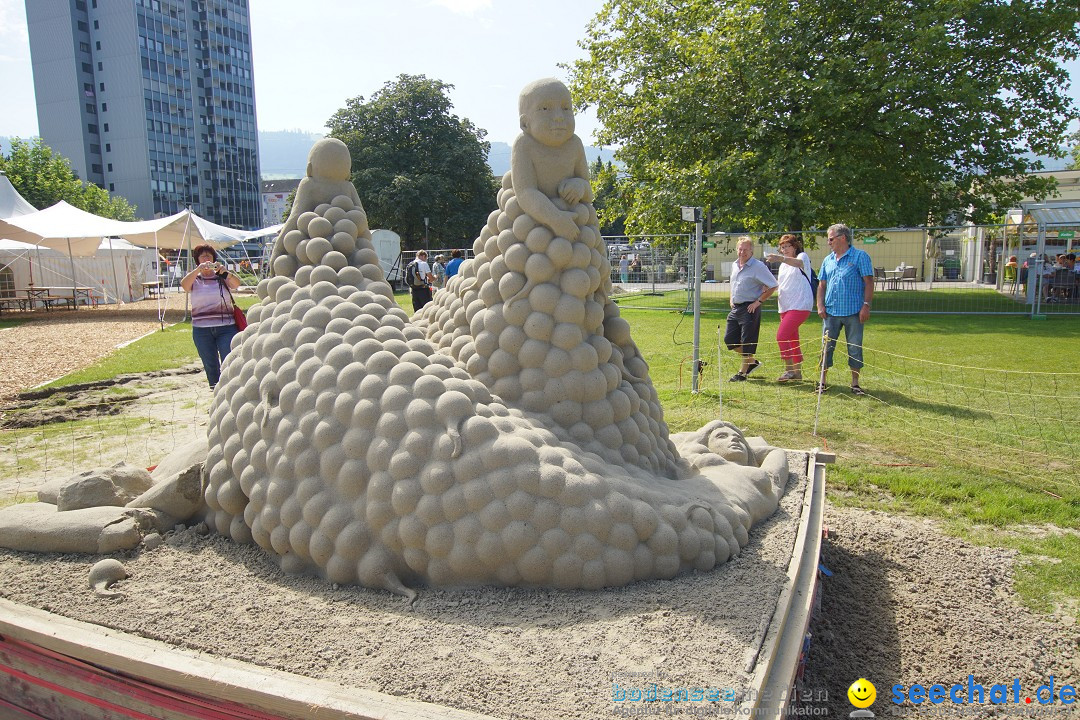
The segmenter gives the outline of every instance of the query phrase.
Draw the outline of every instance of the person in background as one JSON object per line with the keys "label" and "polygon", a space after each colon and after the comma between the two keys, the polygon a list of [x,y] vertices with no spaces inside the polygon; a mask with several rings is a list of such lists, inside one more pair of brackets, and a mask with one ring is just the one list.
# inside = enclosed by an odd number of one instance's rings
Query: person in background
{"label": "person in background", "polygon": [[622,284],[627,284],[629,281],[629,258],[624,254],[619,261],[619,270]]}
{"label": "person in background", "polygon": [[810,257],[805,251],[801,239],[793,234],[786,234],[780,237],[779,248],[780,254],[770,254],[767,258],[769,262],[779,262],[778,283],[778,302],[781,321],[777,331],[777,339],[781,356],[787,368],[776,380],[782,383],[802,379],[801,364],[803,359],[799,335],[799,328],[809,316],[814,304],[811,282],[812,267]]}
{"label": "person in background", "polygon": [[732,382],[746,381],[749,374],[762,364],[755,358],[761,323],[761,306],[777,288],[777,282],[764,262],[753,257],[752,240],[747,236],[741,236],[737,245],[737,260],[732,265],[731,278],[730,311],[728,315],[724,341],[728,349],[739,353],[741,357],[740,370],[728,380]]}
{"label": "person in background", "polygon": [[433,286],[436,288],[440,288],[445,285],[446,273],[445,267],[446,259],[444,255],[440,254],[435,257],[434,263],[431,266],[431,271],[433,278]]}
{"label": "person in background", "polygon": [[455,249],[451,251],[451,258],[446,267],[446,277],[447,281],[458,273],[460,266],[463,262],[462,255],[462,251],[459,249]]}
{"label": "person in background", "polygon": [[211,389],[215,388],[220,376],[221,364],[229,352],[232,340],[238,331],[235,323],[233,298],[230,291],[240,287],[240,279],[221,264],[213,247],[205,244],[194,247],[192,254],[198,265],[180,281],[181,286],[190,296],[193,339],[204,368]]}
{"label": "person in background", "polygon": [[858,396],[866,395],[859,383],[860,370],[863,366],[863,328],[869,319],[873,292],[873,268],[870,256],[866,252],[851,246],[852,232],[845,224],[834,224],[827,229],[828,243],[832,251],[823,261],[819,273],[817,300],[818,315],[823,319],[823,330],[827,340],[817,392],[822,394],[827,389],[826,375],[833,362],[833,355],[840,329],[844,328],[852,377],[851,392]]}
{"label": "person in background", "polygon": [[414,311],[418,311],[432,300],[432,293],[431,284],[434,280],[430,267],[427,262],[428,254],[426,250],[420,250],[414,262],[416,266],[416,275],[424,281],[418,285],[410,285],[410,289]]}

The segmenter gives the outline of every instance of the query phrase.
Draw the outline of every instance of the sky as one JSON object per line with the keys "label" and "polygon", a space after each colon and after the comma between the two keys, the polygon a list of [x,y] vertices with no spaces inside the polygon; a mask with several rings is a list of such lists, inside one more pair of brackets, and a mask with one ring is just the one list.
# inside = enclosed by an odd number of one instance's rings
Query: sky
{"label": "sky", "polygon": [[[542,3],[511,0],[250,0],[257,120],[260,131],[285,130],[323,132],[325,122],[352,97],[368,98],[400,74],[424,75],[454,86],[449,94],[455,114],[488,131],[488,141],[511,142],[518,134],[517,94],[524,85],[537,78],[554,76],[566,81],[568,72],[558,66],[585,56],[576,43],[585,35],[587,23],[601,8],[603,0],[548,0]],[[0,81],[4,107],[0,114],[0,136],[34,137],[38,131],[24,0],[0,0]],[[588,145],[597,122],[589,112],[577,114],[577,132]]]}
{"label": "sky", "polygon": [[[353,96],[367,98],[402,73],[421,74],[455,86],[449,93],[455,114],[488,131],[487,140],[510,143],[518,133],[517,93],[527,82],[552,75],[566,81],[567,71],[559,67],[585,55],[576,43],[585,36],[587,23],[602,8],[603,0],[350,0],[250,0],[258,129],[324,132],[324,123]],[[0,116],[0,136],[32,137],[38,133],[24,0],[0,0],[0,86],[4,103]],[[577,113],[577,131],[587,145],[592,143],[596,117],[587,111]],[[1070,94],[1080,104],[1080,61],[1067,64],[1073,78]]]}

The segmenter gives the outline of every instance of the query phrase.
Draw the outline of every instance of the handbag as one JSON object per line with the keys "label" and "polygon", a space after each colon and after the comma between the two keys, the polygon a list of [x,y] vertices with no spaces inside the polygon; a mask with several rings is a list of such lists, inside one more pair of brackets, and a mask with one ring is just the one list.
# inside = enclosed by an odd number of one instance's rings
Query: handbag
{"label": "handbag", "polygon": [[245,313],[239,306],[234,304],[233,315],[238,331],[243,331],[248,325]]}
{"label": "handbag", "polygon": [[236,303],[235,299],[227,285],[224,281],[218,280],[229,294],[230,299],[233,305],[233,318],[238,331],[243,331],[248,325],[245,313]]}

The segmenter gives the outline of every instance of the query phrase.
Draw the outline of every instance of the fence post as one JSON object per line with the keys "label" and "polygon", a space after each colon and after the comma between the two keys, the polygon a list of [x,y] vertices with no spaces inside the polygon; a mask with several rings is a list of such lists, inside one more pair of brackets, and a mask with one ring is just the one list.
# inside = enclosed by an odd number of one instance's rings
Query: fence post
{"label": "fence post", "polygon": [[693,372],[692,393],[696,395],[699,391],[700,359],[700,334],[702,267],[702,229],[701,208],[695,208],[696,216],[693,256],[694,260],[694,307]]}
{"label": "fence post", "polygon": [[826,369],[825,365],[826,359],[826,349],[829,338],[823,327],[819,368],[818,385],[816,389],[817,399],[815,410],[813,429],[813,436],[818,436],[818,427],[821,403],[823,392],[821,391],[824,386],[826,374]]}

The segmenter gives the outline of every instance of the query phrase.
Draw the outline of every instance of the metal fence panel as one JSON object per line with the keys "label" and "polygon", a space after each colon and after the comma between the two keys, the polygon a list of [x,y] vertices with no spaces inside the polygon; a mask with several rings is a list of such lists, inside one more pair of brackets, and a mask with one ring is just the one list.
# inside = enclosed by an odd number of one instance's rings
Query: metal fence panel
{"label": "metal fence panel", "polygon": [[[853,246],[869,253],[875,270],[874,312],[909,314],[990,314],[1034,316],[1080,314],[1080,274],[1069,274],[1055,264],[1057,255],[1073,251],[1071,231],[1062,231],[1037,242],[1035,228],[1015,225],[955,226],[951,227],[855,229]],[[691,235],[626,236],[605,238],[612,267],[613,296],[624,306],[680,309],[688,306],[690,298],[689,265]],[[741,234],[706,235],[703,256],[702,309],[727,312],[731,267],[736,258],[736,243]],[[816,270],[829,252],[824,230],[791,233],[801,238]],[[760,259],[776,251],[781,232],[745,233],[754,243],[754,255]],[[764,310],[776,312],[775,298],[766,303]],[[628,258],[625,271],[619,263]]]}

